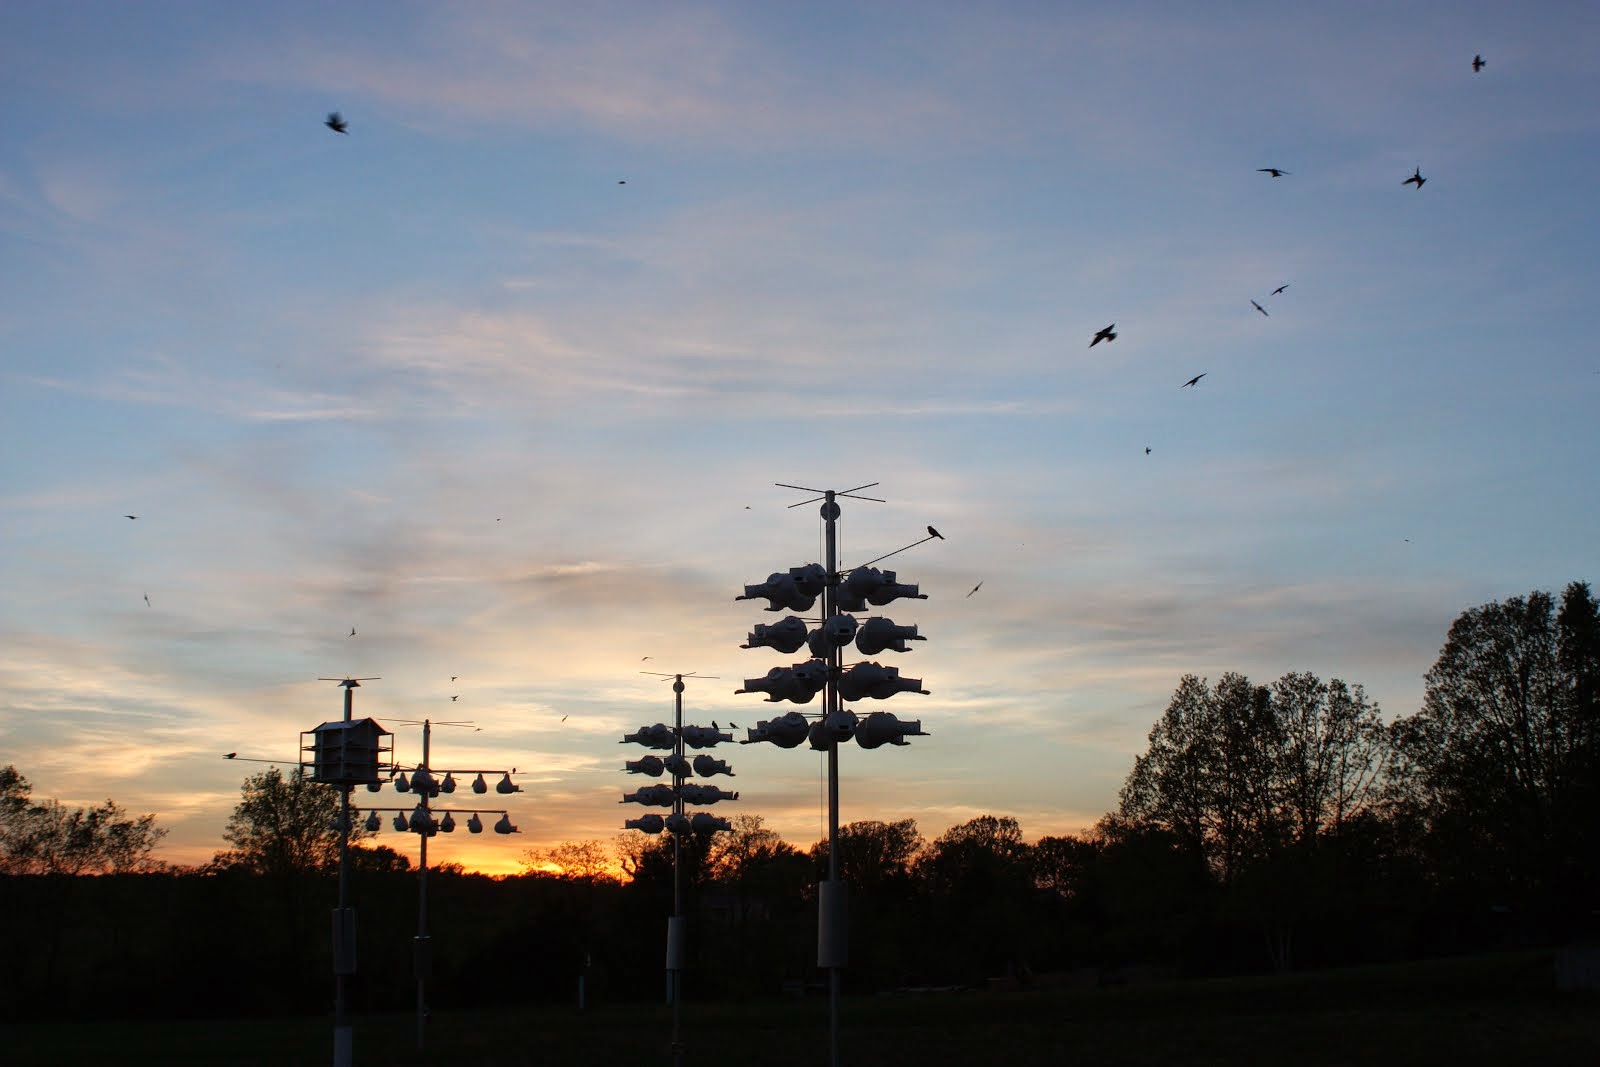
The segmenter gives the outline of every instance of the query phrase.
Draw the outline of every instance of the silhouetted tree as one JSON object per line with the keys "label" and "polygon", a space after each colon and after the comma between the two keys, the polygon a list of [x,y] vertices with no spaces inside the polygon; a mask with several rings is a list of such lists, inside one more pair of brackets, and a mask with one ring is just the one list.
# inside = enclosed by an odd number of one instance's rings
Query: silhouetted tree
{"label": "silhouetted tree", "polygon": [[1027,845],[1023,841],[1019,823],[1014,817],[983,815],[951,828],[924,848],[916,860],[914,870],[931,907],[943,947],[951,951],[957,965],[968,980],[1027,970],[1031,953],[1027,935],[1030,905],[1033,895]]}
{"label": "silhouetted tree", "polygon": [[1167,830],[1185,847],[1204,856],[1222,886],[1230,885],[1244,867],[1274,857],[1284,848],[1313,849],[1324,834],[1336,831],[1347,819],[1364,813],[1380,799],[1389,736],[1377,705],[1368,701],[1362,688],[1336,679],[1324,683],[1313,674],[1290,672],[1269,687],[1252,685],[1242,674],[1226,673],[1211,690],[1193,674],[1183,677],[1166,712],[1149,734],[1149,751],[1138,757],[1121,793],[1120,817]]}
{"label": "silhouetted tree", "polygon": [[599,840],[590,839],[582,841],[566,841],[547,848],[524,849],[519,858],[524,870],[532,874],[547,875],[588,883],[621,881],[615,872],[620,869],[609,848]]}
{"label": "silhouetted tree", "polygon": [[[856,889],[871,892],[888,883],[908,880],[915,860],[926,844],[913,818],[888,823],[874,820],[857,821],[840,826],[838,832],[840,869],[844,876]],[[814,844],[810,852],[820,878],[827,870],[829,847],[825,839]]]}
{"label": "silhouetted tree", "polygon": [[156,827],[153,813],[132,818],[110,798],[97,807],[70,809],[52,799],[34,803],[31,797],[32,784],[12,764],[0,769],[0,874],[80,875],[132,872],[151,868],[151,854],[167,830]]}
{"label": "silhouetted tree", "polygon": [[1212,690],[1195,675],[1184,675],[1164,715],[1150,731],[1148,752],[1138,757],[1121,793],[1119,815],[1133,822],[1158,827],[1174,835],[1182,846],[1205,857],[1221,884],[1228,885],[1242,862],[1265,851],[1279,832],[1271,797],[1272,766],[1279,730],[1272,713],[1270,689],[1252,685],[1246,677],[1232,672],[1223,675]]}
{"label": "silhouetted tree", "polygon": [[[286,777],[277,767],[273,767],[247,778],[241,786],[242,799],[231,815],[223,836],[234,849],[215,854],[214,865],[270,876],[297,876],[334,871],[338,868],[341,835],[335,824],[341,809],[339,789],[313,782],[296,769]],[[370,836],[361,820],[352,818],[351,842]]]}
{"label": "silhouetted tree", "polygon": [[1575,912],[1599,888],[1595,856],[1600,806],[1600,611],[1587,583],[1573,582],[1564,591],[1559,612],[1550,594],[1538,591],[1469,609],[1454,621],[1434,667],[1429,671],[1422,710],[1395,723],[1399,801],[1420,816],[1429,833],[1433,861],[1447,880],[1474,893],[1505,897],[1495,903],[1551,904]]}

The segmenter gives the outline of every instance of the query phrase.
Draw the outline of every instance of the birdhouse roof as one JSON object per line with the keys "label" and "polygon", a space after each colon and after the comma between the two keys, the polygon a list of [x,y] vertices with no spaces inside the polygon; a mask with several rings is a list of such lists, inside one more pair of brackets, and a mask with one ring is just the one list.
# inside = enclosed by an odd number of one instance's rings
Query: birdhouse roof
{"label": "birdhouse roof", "polygon": [[392,734],[374,719],[367,717],[346,722],[341,720],[337,721],[326,722],[314,728],[312,732],[317,733],[330,732],[338,730],[367,730],[381,734]]}

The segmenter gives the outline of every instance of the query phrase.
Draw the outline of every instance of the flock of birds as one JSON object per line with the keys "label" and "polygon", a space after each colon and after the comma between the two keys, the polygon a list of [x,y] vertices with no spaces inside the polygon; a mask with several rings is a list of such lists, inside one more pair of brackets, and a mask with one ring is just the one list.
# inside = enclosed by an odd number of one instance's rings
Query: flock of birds
{"label": "flock of birds", "polygon": [[[1091,349],[1103,341],[1109,343],[1117,339],[1115,322],[1095,332],[1088,346]],[[1414,169],[1413,174],[1402,181],[1402,185],[1413,185],[1419,191],[1427,180],[1420,172],[1420,163]],[[1278,167],[1262,167],[1255,170],[1276,179],[1293,173]],[[1474,73],[1480,72],[1488,64],[1479,53],[1474,55],[1471,66]],[[1202,372],[1182,383],[1181,388],[1195,387],[1202,378],[1206,377],[1208,372]],[[1271,317],[1265,307],[1253,298],[1248,301],[1254,309],[1264,317]],[[1290,284],[1284,283],[1272,290],[1271,295],[1282,295]],[[1152,449],[1147,445],[1144,449],[1145,456],[1151,455]],[[335,113],[329,116],[330,122],[339,116]]]}
{"label": "flock of birds", "polygon": [[[334,133],[349,137],[349,123],[338,110],[327,113],[323,124]],[[1114,322],[1094,332],[1088,347],[1092,349],[1102,342],[1111,343],[1118,338]],[[1419,163],[1411,175],[1402,181],[1401,185],[1412,185],[1419,191],[1427,180],[1421,173]],[[1257,168],[1257,172],[1278,180],[1294,173],[1275,166]],[[1182,383],[1179,388],[1194,388],[1210,372],[1200,372]],[[1487,64],[1481,54],[1474,54],[1471,66],[1474,73],[1481,72]],[[1260,303],[1251,297],[1249,304],[1264,317],[1270,317],[1269,311]],[[1281,295],[1290,287],[1288,282],[1273,288],[1270,295],[1275,296]],[[931,524],[927,529],[931,537],[945,539]],[[966,595],[968,599],[981,589],[983,582],[979,581]],[[152,607],[150,596],[146,593],[142,596],[147,607]],[[125,519],[137,522],[139,515],[125,514]],[[357,628],[352,625],[348,637],[357,637]],[[1152,455],[1152,448],[1146,444],[1143,451],[1146,456]],[[450,702],[456,702],[459,694],[451,695]],[[617,184],[626,184],[625,180],[619,179]],[[451,676],[451,682],[456,682],[456,676]]]}

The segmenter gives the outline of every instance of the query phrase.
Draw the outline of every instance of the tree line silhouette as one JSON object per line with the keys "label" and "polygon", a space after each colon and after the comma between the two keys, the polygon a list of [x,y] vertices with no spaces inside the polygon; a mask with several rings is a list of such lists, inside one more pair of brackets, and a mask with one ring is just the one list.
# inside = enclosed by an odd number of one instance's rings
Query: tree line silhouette
{"label": "tree line silhouette", "polygon": [[[840,863],[850,885],[848,989],[1123,982],[1154,974],[1196,976],[1341,965],[1594,938],[1600,899],[1600,608],[1587,583],[1572,582],[1558,599],[1540,591],[1464,611],[1451,626],[1416,713],[1388,720],[1360,686],[1296,671],[1263,685],[1238,674],[1182,678],[1126,779],[1116,807],[1085,833],[1027,840],[1016,818],[985,814],[926,839],[913,820],[853,822],[840,828]],[[98,1014],[241,1015],[324,1010],[330,993],[329,912],[335,893],[337,793],[271,770],[248,778],[215,860],[195,869],[153,864],[154,816],[130,818],[113,804],[77,813],[31,799],[29,782],[12,766],[0,771],[0,936],[9,949],[7,1016]],[[671,839],[629,832],[612,843],[570,842],[525,854],[526,874],[494,878],[446,864],[429,869],[436,1007],[573,1001],[581,975],[591,998],[658,999],[673,878]],[[816,983],[816,882],[828,865],[826,841],[802,849],[784,841],[755,815],[737,816],[732,831],[684,839],[691,928],[688,996],[718,998],[804,993]],[[405,855],[359,840],[351,892],[358,909],[360,969],[351,986],[356,1008],[405,1010],[414,994],[410,961],[418,882]]]}

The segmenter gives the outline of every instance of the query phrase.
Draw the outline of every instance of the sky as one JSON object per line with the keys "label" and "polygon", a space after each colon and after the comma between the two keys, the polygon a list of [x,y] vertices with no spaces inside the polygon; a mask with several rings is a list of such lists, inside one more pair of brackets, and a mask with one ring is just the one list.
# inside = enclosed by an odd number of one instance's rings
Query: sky
{"label": "sky", "polygon": [[[844,501],[840,564],[853,566],[942,532],[885,563],[928,596],[882,609],[928,639],[880,658],[929,690],[859,706],[919,720],[928,734],[906,747],[840,751],[841,821],[914,819],[927,838],[980,814],[1015,816],[1027,838],[1083,831],[1107,811],[1182,676],[1306,672],[1362,685],[1388,718],[1415,713],[1451,620],[1474,605],[1597,577],[1597,327],[1600,8],[1590,3],[632,3],[22,3],[0,6],[0,755],[69,806],[111,800],[169,830],[157,858],[200,864],[216,851],[250,765],[222,755],[294,762],[301,732],[342,715],[337,676],[367,676],[354,708],[392,728],[399,761],[419,758],[422,718],[472,723],[433,731],[433,767],[517,768],[513,836],[438,837],[429,859],[510,873],[524,849],[620,833],[623,793],[656,780],[623,773],[623,732],[673,717],[671,685],[642,671],[686,672],[685,719],[745,726],[795,708],[734,690],[797,657],[738,646],[768,615],[741,587],[822,556],[818,507],[779,483],[864,492],[885,502]],[[758,816],[800,848],[826,836],[819,753],[723,744],[741,798],[708,811]],[[416,840],[387,828],[376,839],[415,858]]]}

